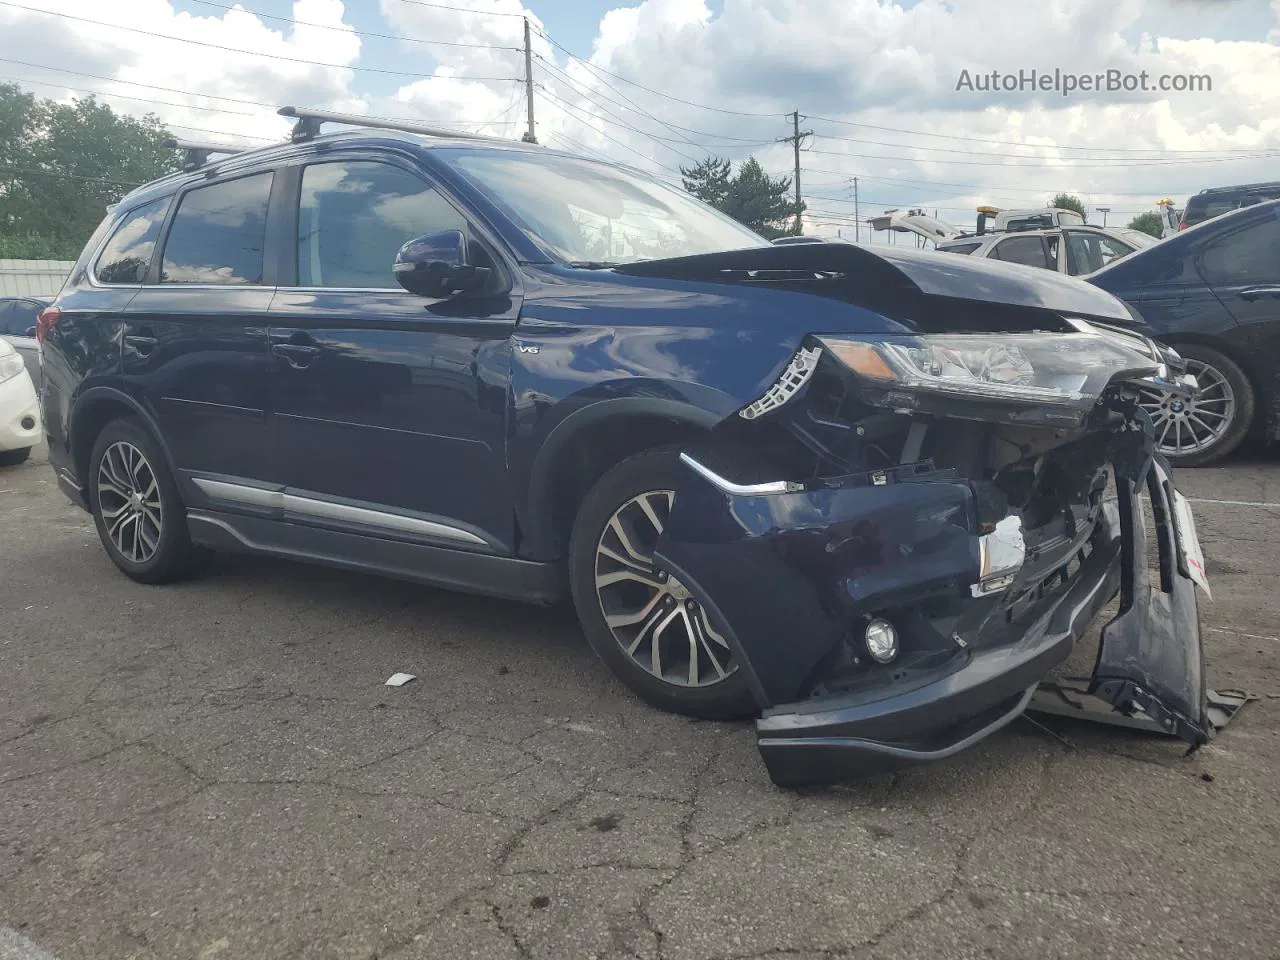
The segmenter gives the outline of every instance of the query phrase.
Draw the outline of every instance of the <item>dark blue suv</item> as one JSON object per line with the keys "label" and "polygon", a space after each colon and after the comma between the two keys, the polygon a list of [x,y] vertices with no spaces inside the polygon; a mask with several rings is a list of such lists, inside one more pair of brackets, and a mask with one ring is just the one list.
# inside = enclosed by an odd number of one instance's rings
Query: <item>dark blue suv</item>
{"label": "dark blue suv", "polygon": [[[824,780],[951,755],[1011,721],[1117,591],[1122,610],[1106,629],[1091,690],[1123,712],[1142,711],[1193,743],[1208,736],[1194,578],[1200,571],[1193,524],[1157,454],[1136,384],[1172,384],[1177,356],[1128,331],[1134,314],[1101,289],[1029,268],[836,243],[772,244],[686,195],[631,170],[530,146],[364,129],[320,137],[312,122],[290,144],[233,156],[145,186],[118,203],[89,243],[57,300],[40,318],[49,455],[62,489],[94,516],[106,552],[130,578],[156,584],[187,574],[207,548],[306,560],[543,604],[571,595],[589,643],[625,684],[655,706],[711,718],[757,714],[761,750],[778,783]],[[1164,566],[1148,581],[1139,497],[1150,496]]]}

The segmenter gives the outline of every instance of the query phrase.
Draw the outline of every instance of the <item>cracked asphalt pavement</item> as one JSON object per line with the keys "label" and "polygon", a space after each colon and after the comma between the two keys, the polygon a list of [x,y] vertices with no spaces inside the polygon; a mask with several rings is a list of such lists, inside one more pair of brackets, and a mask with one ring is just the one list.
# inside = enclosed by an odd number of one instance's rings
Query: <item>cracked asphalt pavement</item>
{"label": "cracked asphalt pavement", "polygon": [[[770,785],[746,724],[696,723],[656,712],[628,696],[592,656],[569,614],[281,562],[224,555],[198,580],[159,589],[133,584],[111,567],[88,518],[62,498],[42,456],[0,474],[0,956],[3,960],[281,958],[485,958],[724,960],[731,958],[1279,957],[1280,785],[1280,461],[1260,458],[1178,475],[1197,513],[1215,597],[1202,608],[1211,685],[1260,695],[1212,744],[1187,757],[1180,744],[1048,718],[1065,742],[1022,720],[956,761],[840,788],[787,792]],[[419,677],[403,688],[382,685],[397,670]]]}

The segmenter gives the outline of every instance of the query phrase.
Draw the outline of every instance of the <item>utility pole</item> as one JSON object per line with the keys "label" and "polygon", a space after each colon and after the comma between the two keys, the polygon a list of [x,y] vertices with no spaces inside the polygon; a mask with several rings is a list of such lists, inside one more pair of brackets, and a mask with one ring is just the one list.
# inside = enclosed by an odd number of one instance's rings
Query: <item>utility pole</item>
{"label": "utility pole", "polygon": [[796,209],[794,231],[796,235],[800,235],[802,230],[801,203],[801,180],[800,149],[803,139],[813,135],[812,131],[799,131],[799,115],[798,110],[792,113],[793,125],[793,135],[789,137],[778,138],[777,142],[788,142],[793,144],[794,150],[794,175],[795,205]]}
{"label": "utility pole", "polygon": [[855,215],[855,243],[860,242],[860,224],[859,211],[858,188],[858,177],[852,177],[854,195]]}
{"label": "utility pole", "polygon": [[530,25],[526,16],[523,21],[525,75],[527,110],[527,128],[522,137],[523,142],[530,143],[537,143],[535,130],[533,88]]}

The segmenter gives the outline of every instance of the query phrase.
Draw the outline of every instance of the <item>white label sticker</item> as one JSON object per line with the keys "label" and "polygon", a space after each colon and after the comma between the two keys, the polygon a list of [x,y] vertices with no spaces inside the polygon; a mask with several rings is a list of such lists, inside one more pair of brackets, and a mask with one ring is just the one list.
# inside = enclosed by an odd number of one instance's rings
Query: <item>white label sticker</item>
{"label": "white label sticker", "polygon": [[1208,582],[1203,553],[1199,542],[1194,519],[1189,503],[1181,494],[1174,491],[1174,521],[1178,534],[1183,558],[1192,580],[1204,591],[1205,595],[1211,599],[1211,592]]}

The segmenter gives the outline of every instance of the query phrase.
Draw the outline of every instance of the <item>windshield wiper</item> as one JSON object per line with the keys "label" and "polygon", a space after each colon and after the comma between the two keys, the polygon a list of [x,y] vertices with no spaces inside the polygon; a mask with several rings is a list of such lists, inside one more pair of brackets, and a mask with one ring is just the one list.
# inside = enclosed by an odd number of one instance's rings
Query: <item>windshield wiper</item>
{"label": "windshield wiper", "polygon": [[567,264],[572,268],[590,269],[594,270],[605,269],[610,269],[619,265],[619,262],[603,261],[571,261]]}

